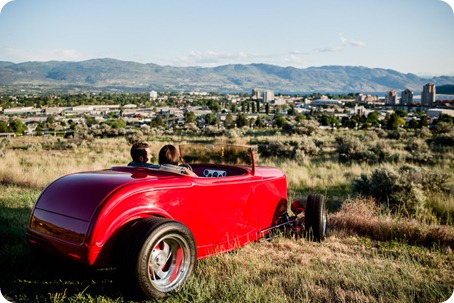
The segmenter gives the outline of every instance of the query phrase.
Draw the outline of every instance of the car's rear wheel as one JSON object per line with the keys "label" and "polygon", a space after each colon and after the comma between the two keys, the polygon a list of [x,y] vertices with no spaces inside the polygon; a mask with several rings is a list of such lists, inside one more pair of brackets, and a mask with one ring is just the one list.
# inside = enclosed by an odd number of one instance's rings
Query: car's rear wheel
{"label": "car's rear wheel", "polygon": [[126,233],[127,241],[122,260],[120,260],[120,272],[123,282],[127,284],[128,290],[132,295],[136,296],[138,291],[146,296],[150,298],[157,297],[163,297],[170,292],[177,290],[185,282],[192,272],[196,263],[196,246],[192,235],[188,228],[181,223],[163,218],[149,218],[136,221]]}
{"label": "car's rear wheel", "polygon": [[306,235],[311,239],[315,241],[320,241],[324,239],[326,234],[327,224],[326,208],[325,204],[325,200],[324,196],[319,194],[313,195],[308,195],[307,202],[305,210],[305,227]]}

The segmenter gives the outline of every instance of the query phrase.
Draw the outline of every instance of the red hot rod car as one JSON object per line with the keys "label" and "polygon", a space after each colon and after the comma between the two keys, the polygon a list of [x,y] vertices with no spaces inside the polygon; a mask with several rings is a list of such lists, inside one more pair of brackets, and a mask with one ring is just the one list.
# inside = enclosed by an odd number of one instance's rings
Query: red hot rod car
{"label": "red hot rod car", "polygon": [[115,167],[105,170],[75,173],[60,178],[49,185],[40,195],[33,208],[27,231],[28,242],[34,247],[89,266],[98,267],[116,267],[132,291],[151,297],[161,297],[179,288],[193,271],[196,260],[244,246],[267,235],[274,229],[310,233],[315,240],[322,240],[326,230],[326,215],[324,197],[320,195],[310,195],[305,204],[298,201],[291,204],[292,216],[288,215],[287,187],[285,174],[278,168],[255,166],[253,150],[249,147],[225,145],[184,145],[180,146],[181,161],[194,171],[199,177],[179,174],[160,169],[129,167]]}

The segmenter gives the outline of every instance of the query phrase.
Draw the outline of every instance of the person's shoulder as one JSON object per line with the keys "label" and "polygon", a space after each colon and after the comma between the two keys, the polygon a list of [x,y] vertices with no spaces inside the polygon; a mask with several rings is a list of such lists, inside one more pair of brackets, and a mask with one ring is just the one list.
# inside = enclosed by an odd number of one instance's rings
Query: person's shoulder
{"label": "person's shoulder", "polygon": [[149,163],[140,163],[132,161],[133,162],[128,163],[127,167],[128,166],[135,167],[139,167],[150,168],[159,169],[160,166],[155,164]]}
{"label": "person's shoulder", "polygon": [[160,169],[168,171],[175,172],[182,174],[186,173],[185,172],[184,167],[179,166],[171,164],[161,164],[160,167]]}

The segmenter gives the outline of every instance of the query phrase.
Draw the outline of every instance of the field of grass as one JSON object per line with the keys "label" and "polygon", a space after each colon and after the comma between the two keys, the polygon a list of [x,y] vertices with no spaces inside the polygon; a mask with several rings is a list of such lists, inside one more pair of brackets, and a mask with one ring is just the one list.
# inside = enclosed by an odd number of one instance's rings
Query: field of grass
{"label": "field of grass", "polygon": [[[199,261],[196,271],[181,291],[158,302],[445,302],[454,292],[454,230],[452,221],[444,219],[448,224],[442,224],[438,221],[424,222],[391,214],[375,205],[370,199],[351,197],[351,181],[362,174],[369,174],[378,166],[362,163],[339,163],[333,155],[333,147],[327,146],[324,153],[309,159],[256,158],[260,164],[278,166],[287,174],[290,200],[316,192],[326,194],[330,211],[328,221],[329,234],[325,241],[317,243],[302,238],[294,239],[282,236],[268,241],[254,243],[236,251]],[[40,192],[48,183],[61,176],[72,172],[105,168],[129,162],[129,145],[125,139],[101,139],[75,149],[57,149],[61,144],[57,138],[15,138],[1,149],[0,168],[0,232],[2,244],[0,248],[0,287],[2,295],[13,302],[128,302],[116,282],[114,269],[92,270],[54,260],[46,260],[34,255],[26,243],[25,232],[31,209]],[[437,204],[441,214],[452,214],[454,199],[451,191],[430,201]],[[149,139],[155,154],[164,143],[178,143],[182,139],[175,137]],[[454,176],[452,160],[432,165],[431,170],[443,170]],[[248,138],[240,138],[237,143],[248,144]]]}

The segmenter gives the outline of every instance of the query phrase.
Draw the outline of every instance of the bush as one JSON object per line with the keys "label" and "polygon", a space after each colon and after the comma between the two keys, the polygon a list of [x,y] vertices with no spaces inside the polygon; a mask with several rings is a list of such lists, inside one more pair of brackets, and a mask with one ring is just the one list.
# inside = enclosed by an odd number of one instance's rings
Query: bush
{"label": "bush", "polygon": [[295,156],[296,151],[295,144],[291,144],[288,142],[282,142],[279,141],[275,142],[270,142],[258,145],[258,151],[261,157],[269,158],[270,157],[284,157],[289,159],[293,159]]}
{"label": "bush", "polygon": [[387,138],[390,139],[400,140],[401,139],[406,139],[408,136],[407,132],[405,129],[399,128],[395,130],[392,130],[388,131]]}
{"label": "bush", "polygon": [[405,148],[410,154],[408,158],[406,159],[410,162],[413,162],[422,164],[423,163],[431,163],[432,161],[432,155],[430,151],[429,147],[426,142],[421,139],[412,139],[406,144]]}
{"label": "bush", "polygon": [[437,134],[446,134],[454,132],[454,125],[450,123],[446,122],[441,122],[437,123],[433,130],[434,133]]}
{"label": "bush", "polygon": [[384,143],[380,141],[374,145],[363,143],[368,141],[367,140],[356,137],[349,135],[342,136],[336,137],[336,141],[338,145],[336,149],[337,153],[338,153],[339,161],[344,162],[350,162],[354,161],[359,162],[366,162],[370,164],[377,163],[383,161],[384,157],[383,149],[382,148]]}
{"label": "bush", "polygon": [[371,197],[391,211],[402,215],[406,217],[424,220],[433,220],[430,209],[427,205],[427,196],[435,192],[445,192],[447,189],[447,184],[449,180],[449,175],[419,167],[404,165],[397,169],[390,167],[381,167],[372,172],[370,176],[363,173],[359,178],[352,181],[352,188],[353,194],[362,196]]}
{"label": "bush", "polygon": [[129,144],[132,145],[136,143],[145,141],[143,135],[142,131],[133,130],[126,134],[126,139]]}
{"label": "bush", "polygon": [[422,127],[422,128],[415,131],[415,135],[416,137],[424,139],[429,138],[432,136],[432,132],[426,127]]}
{"label": "bush", "polygon": [[311,120],[304,120],[300,122],[288,122],[284,124],[282,128],[284,134],[290,134],[305,135],[310,136],[316,133],[318,129],[317,123]]}
{"label": "bush", "polygon": [[426,143],[430,145],[432,149],[436,149],[440,147],[449,147],[454,146],[454,132],[450,132],[452,133],[438,135],[428,139],[427,139]]}

